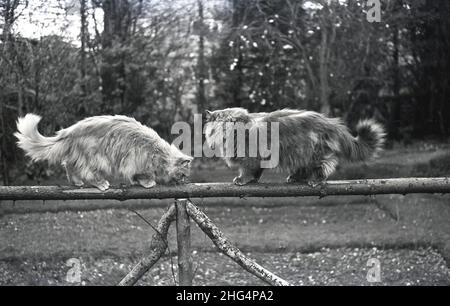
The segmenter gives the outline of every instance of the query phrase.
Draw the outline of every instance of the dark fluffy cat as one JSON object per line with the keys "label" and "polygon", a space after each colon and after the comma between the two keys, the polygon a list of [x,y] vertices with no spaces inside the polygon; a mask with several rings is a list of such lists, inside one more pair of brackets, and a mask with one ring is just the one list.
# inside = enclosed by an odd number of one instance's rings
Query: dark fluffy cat
{"label": "dark fluffy cat", "polygon": [[[230,122],[241,122],[258,129],[261,123],[279,122],[279,169],[288,172],[287,182],[306,182],[312,185],[325,181],[335,170],[338,164],[344,161],[348,162],[365,161],[375,156],[377,152],[381,150],[384,142],[385,134],[383,127],[372,119],[360,121],[356,127],[357,137],[353,136],[345,125],[337,118],[329,118],[319,113],[311,111],[286,109],[276,111],[269,113],[250,113],[242,108],[230,108],[211,112],[207,111],[205,130],[207,144],[212,148],[216,146],[224,146],[224,139],[230,136],[225,132],[225,123]],[[258,181],[263,171],[260,157],[240,157],[235,156],[224,158],[228,166],[239,168],[239,175],[234,179],[234,183],[240,185]]]}

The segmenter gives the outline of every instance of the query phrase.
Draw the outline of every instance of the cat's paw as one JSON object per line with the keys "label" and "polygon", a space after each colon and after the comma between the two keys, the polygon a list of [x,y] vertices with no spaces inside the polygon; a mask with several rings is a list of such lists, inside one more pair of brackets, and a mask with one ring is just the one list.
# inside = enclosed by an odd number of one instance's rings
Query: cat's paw
{"label": "cat's paw", "polygon": [[305,180],[303,180],[299,179],[292,175],[289,175],[286,179],[286,183],[290,184],[299,183],[305,183]]}
{"label": "cat's paw", "polygon": [[246,184],[244,183],[242,178],[240,177],[236,177],[233,179],[233,183],[236,185],[237,185],[241,186]]}
{"label": "cat's paw", "polygon": [[307,185],[313,188],[319,187],[317,186],[324,187],[326,184],[327,183],[323,180],[319,181],[309,180],[307,183]]}
{"label": "cat's paw", "polygon": [[72,176],[70,181],[69,182],[73,183],[73,185],[77,186],[75,187],[80,187],[84,186],[84,184],[83,180],[82,180],[77,176]]}
{"label": "cat's paw", "polygon": [[233,178],[233,182],[235,185],[242,186],[246,185],[250,183],[255,183],[258,181],[255,179],[247,179],[247,180],[243,177],[238,177],[240,176]]}
{"label": "cat's paw", "polygon": [[156,184],[155,180],[145,179],[139,179],[138,181],[141,186],[148,189],[149,188],[151,188],[155,186]]}
{"label": "cat's paw", "polygon": [[84,186],[84,182],[82,181],[74,181],[73,184],[77,187],[83,187]]}
{"label": "cat's paw", "polygon": [[98,182],[97,182],[93,184],[93,185],[101,191],[105,191],[109,189],[110,185],[110,183],[106,180]]}

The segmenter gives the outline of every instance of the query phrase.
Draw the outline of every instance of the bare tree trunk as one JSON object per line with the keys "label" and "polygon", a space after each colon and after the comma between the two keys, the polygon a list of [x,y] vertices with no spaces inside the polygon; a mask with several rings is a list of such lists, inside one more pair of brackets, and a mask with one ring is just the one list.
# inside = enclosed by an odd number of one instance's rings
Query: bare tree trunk
{"label": "bare tree trunk", "polygon": [[17,108],[18,116],[23,116],[24,100],[24,90],[23,79],[19,76],[18,72],[16,75],[17,85]]}
{"label": "bare tree trunk", "polygon": [[132,26],[131,6],[129,2],[125,0],[103,0],[102,5],[104,16],[104,30],[102,35],[103,63],[101,71],[102,91],[102,95],[103,101],[101,107],[102,111],[106,113],[110,113],[114,110],[114,106],[120,105],[122,112],[125,108],[125,92],[126,88],[125,81],[126,76],[125,71],[125,58],[124,51],[118,49],[125,44]]}
{"label": "bare tree trunk", "polygon": [[[243,58],[241,48],[241,44],[240,39],[236,46],[237,54],[237,59],[238,59],[235,70],[235,76],[232,83],[233,86],[232,91],[232,95],[233,99],[230,102],[233,106],[242,107],[241,93],[243,82],[243,70],[242,66]],[[238,3],[242,0],[233,0],[232,26],[233,29],[236,30],[241,22],[241,18],[242,14],[241,9],[243,6]]]}
{"label": "bare tree trunk", "polygon": [[80,35],[81,44],[80,53],[80,66],[81,88],[81,92],[82,102],[78,110],[78,115],[82,116],[86,113],[85,100],[87,92],[86,87],[86,76],[87,74],[86,57],[87,37],[88,39],[87,30],[88,25],[87,22],[87,0],[80,0],[80,14],[81,18]]}
{"label": "bare tree trunk", "polygon": [[6,139],[6,130],[4,114],[3,99],[0,102],[0,117],[1,123],[0,121],[1,129],[1,151],[0,149],[2,168],[2,174],[3,184],[5,185],[9,185],[9,169],[7,160],[6,155],[6,150],[7,146]]}
{"label": "bare tree trunk", "polygon": [[[389,120],[389,133],[391,138],[396,139],[400,136],[398,132],[400,125],[401,100],[400,93],[400,84],[399,51],[399,32],[398,28],[395,24],[393,27],[393,48],[394,46],[393,55],[393,98],[390,117]],[[432,106],[434,99],[431,99],[430,104]]]}
{"label": "bare tree trunk", "polygon": [[205,54],[204,45],[205,35],[204,12],[204,6],[202,0],[197,0],[200,30],[199,33],[199,42],[198,47],[199,49],[198,54],[197,75],[198,87],[197,85],[198,105],[198,112],[202,114],[205,109],[206,105],[205,80],[206,76],[207,78],[205,59]]}
{"label": "bare tree trunk", "polygon": [[[7,0],[3,3],[1,15],[3,15],[2,49],[0,55],[0,74],[3,72],[6,60],[4,59],[9,55],[10,39],[10,32],[16,17],[15,12],[19,4],[19,0]],[[10,182],[8,161],[6,155],[9,149],[7,138],[9,133],[6,129],[7,127],[5,121],[6,120],[4,107],[6,102],[6,98],[3,93],[3,85],[1,83],[5,81],[0,79],[0,123],[1,132],[0,149],[2,168],[3,185],[9,185]],[[22,93],[19,87],[19,95]],[[20,96],[18,100],[22,100]],[[19,104],[19,112],[21,110]]]}
{"label": "bare tree trunk", "polygon": [[328,45],[328,33],[325,25],[322,25],[320,50],[319,57],[319,69],[320,91],[320,110],[323,114],[328,115],[330,114],[329,96],[328,73],[328,62],[326,57]]}
{"label": "bare tree trunk", "polygon": [[330,106],[330,90],[329,81],[330,73],[331,49],[333,44],[336,37],[336,32],[334,22],[334,17],[333,12],[328,5],[325,5],[320,19],[321,23],[321,39],[319,55],[319,69],[320,91],[320,111],[326,115],[330,115],[331,111]]}

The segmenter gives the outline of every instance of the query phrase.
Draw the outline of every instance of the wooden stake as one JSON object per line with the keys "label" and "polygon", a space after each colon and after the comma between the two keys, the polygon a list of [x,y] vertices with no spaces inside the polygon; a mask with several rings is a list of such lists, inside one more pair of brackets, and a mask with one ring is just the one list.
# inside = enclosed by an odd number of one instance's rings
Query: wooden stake
{"label": "wooden stake", "polygon": [[178,251],[179,282],[179,286],[192,286],[192,282],[193,278],[192,271],[191,246],[190,221],[186,206],[188,200],[184,199],[179,199],[181,200],[176,200],[176,211],[177,209],[176,218],[177,239]]}

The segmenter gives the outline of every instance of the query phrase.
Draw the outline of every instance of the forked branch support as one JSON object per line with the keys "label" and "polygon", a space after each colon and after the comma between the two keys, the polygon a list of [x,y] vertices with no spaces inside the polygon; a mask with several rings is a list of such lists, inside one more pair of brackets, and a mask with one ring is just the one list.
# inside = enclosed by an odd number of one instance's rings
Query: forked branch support
{"label": "forked branch support", "polygon": [[167,236],[170,223],[176,218],[177,224],[177,228],[179,275],[179,284],[186,286],[192,285],[192,280],[194,277],[192,270],[192,260],[190,257],[190,239],[189,218],[190,216],[213,242],[221,252],[229,257],[244,269],[270,285],[279,286],[289,286],[290,284],[258,264],[246,256],[227,239],[220,230],[204,213],[188,200],[178,200],[176,204],[171,206],[167,212],[162,217],[157,225],[158,232],[153,235],[150,245],[150,250],[126,276],[119,283],[120,286],[134,285],[159,259],[164,253],[167,247]]}
{"label": "forked branch support", "polygon": [[275,286],[290,286],[289,283],[266,269],[246,256],[226,238],[220,230],[209,218],[209,217],[193,204],[189,200],[186,206],[189,215],[198,225],[203,231],[213,242],[220,251],[229,257],[244,269],[250,273],[256,276],[268,284]]}

